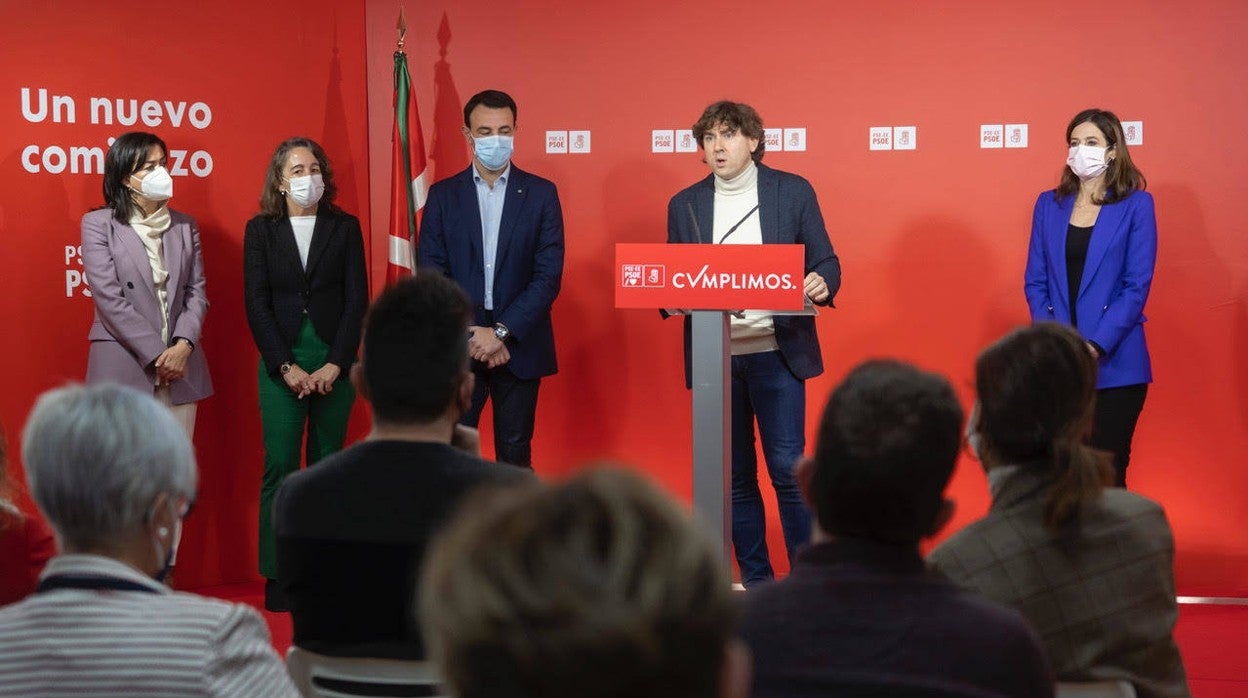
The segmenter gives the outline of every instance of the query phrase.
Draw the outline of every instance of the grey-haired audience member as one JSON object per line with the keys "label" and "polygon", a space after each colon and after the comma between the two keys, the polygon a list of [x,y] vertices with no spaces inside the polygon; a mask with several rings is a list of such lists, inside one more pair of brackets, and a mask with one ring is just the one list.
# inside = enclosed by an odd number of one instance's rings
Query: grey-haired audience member
{"label": "grey-haired audience member", "polygon": [[59,388],[41,396],[27,422],[21,450],[32,495],[56,534],[61,553],[48,562],[35,595],[0,610],[0,696],[66,695],[189,696],[283,696],[296,694],[259,614],[249,607],[172,591],[161,582],[175,561],[183,520],[194,501],[197,477],[194,454],[185,430],[155,398],[127,387],[105,384]]}

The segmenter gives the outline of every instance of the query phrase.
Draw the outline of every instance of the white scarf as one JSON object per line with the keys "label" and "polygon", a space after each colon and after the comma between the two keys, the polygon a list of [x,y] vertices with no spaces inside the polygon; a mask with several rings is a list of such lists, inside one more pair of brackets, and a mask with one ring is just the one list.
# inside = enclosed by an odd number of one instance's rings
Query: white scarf
{"label": "white scarf", "polygon": [[141,210],[136,208],[129,221],[130,225],[135,231],[146,250],[152,272],[153,283],[162,311],[162,321],[161,332],[162,340],[167,344],[169,340],[169,318],[167,280],[169,275],[165,264],[163,252],[163,235],[171,226],[171,217],[167,205],[162,205],[152,214],[144,216]]}

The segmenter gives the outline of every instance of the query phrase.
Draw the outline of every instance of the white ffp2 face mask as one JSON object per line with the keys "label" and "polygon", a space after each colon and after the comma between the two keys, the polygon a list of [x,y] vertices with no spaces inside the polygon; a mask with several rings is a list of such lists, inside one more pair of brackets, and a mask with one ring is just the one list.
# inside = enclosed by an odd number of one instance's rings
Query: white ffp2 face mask
{"label": "white ffp2 face mask", "polygon": [[1081,144],[1070,147],[1067,160],[1067,164],[1074,173],[1082,180],[1092,179],[1104,173],[1108,166],[1107,153],[1109,148]]}
{"label": "white ffp2 face mask", "polygon": [[157,166],[146,175],[140,182],[140,187],[136,192],[152,201],[164,201],[170,199],[173,194],[173,181],[170,174],[164,166]]}
{"label": "white ffp2 face mask", "polygon": [[287,179],[289,186],[289,196],[295,203],[304,208],[308,208],[318,203],[324,192],[325,187],[321,173]]}

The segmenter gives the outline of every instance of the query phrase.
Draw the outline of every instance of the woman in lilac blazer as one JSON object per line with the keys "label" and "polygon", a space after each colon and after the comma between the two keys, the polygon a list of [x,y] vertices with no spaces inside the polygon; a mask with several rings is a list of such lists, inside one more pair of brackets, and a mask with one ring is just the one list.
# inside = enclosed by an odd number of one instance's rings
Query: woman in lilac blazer
{"label": "woman in lilac blazer", "polygon": [[1025,276],[1025,292],[1033,321],[1055,320],[1075,326],[1099,364],[1095,420],[1091,444],[1114,454],[1115,484],[1124,488],[1133,435],[1152,377],[1151,364],[1144,333],[1144,310],[1153,277],[1158,242],[1153,197],[1144,191],[1146,179],[1130,158],[1121,122],[1112,112],[1090,108],[1077,114],[1067,127],[1068,160],[1058,188],[1042,193],[1036,202]]}
{"label": "woman in lilac blazer", "polygon": [[193,218],[168,208],[174,183],[165,167],[167,152],[164,141],[151,133],[129,132],[117,138],[106,155],[103,182],[104,207],[87,213],[82,220],[82,256],[96,311],[89,333],[90,346],[86,383],[114,382],[148,392],[169,406],[189,434],[193,433],[196,403],[214,392],[199,341],[207,305],[199,231]]}

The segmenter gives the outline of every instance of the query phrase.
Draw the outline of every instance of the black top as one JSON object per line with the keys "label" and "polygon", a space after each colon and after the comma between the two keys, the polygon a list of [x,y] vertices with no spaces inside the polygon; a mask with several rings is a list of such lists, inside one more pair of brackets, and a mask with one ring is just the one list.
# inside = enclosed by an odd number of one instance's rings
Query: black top
{"label": "black top", "polygon": [[1047,698],[1053,696],[1053,677],[1038,639],[1019,613],[965,592],[926,570],[915,546],[899,546],[843,537],[833,542],[811,545],[799,553],[789,578],[753,588],[746,594],[741,634],[754,656],[754,698],[803,698],[807,696],[1007,696],[1017,698]]}
{"label": "black top", "polygon": [[[357,217],[322,205],[318,211],[305,269],[300,256],[289,217],[273,218],[260,214],[247,223],[244,238],[244,278],[246,315],[256,344],[269,374],[277,379],[283,362],[295,362],[293,348],[304,318],[309,318],[318,337],[330,347],[326,361],[338,365],[345,376],[354,361],[360,341],[362,321],[368,305],[368,286],[362,234]],[[310,373],[320,366],[306,366]]]}
{"label": "black top", "polygon": [[428,543],[471,491],[485,484],[514,485],[532,477],[522,468],[488,462],[445,444],[398,441],[365,441],[319,461],[317,465],[289,476],[279,490],[274,506],[277,541],[278,580],[291,602],[295,645],[325,655],[424,659],[424,655],[414,605],[420,563]]}
{"label": "black top", "polygon": [[1090,240],[1093,230],[1093,226],[1081,227],[1068,224],[1066,251],[1068,295],[1070,302],[1071,325],[1077,327],[1077,299],[1089,248]]}

